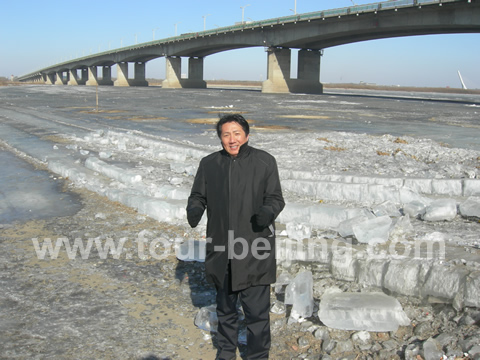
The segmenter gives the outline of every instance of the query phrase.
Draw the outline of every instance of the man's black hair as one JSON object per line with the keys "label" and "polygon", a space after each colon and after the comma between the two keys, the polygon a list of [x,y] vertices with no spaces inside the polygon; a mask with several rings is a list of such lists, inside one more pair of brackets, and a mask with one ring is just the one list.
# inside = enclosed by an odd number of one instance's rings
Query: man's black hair
{"label": "man's black hair", "polygon": [[249,134],[249,125],[248,123],[242,115],[238,114],[226,114],[221,117],[217,123],[216,128],[218,137],[220,138],[221,136],[221,129],[223,124],[230,122],[235,122],[239,124],[243,129],[247,137]]}

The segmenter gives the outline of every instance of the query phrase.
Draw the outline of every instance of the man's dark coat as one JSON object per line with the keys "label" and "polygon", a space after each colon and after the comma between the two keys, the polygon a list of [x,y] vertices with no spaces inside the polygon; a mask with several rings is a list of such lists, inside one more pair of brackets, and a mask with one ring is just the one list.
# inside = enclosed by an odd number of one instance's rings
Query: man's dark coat
{"label": "man's dark coat", "polygon": [[[236,291],[257,285],[267,285],[276,282],[275,237],[274,220],[282,210],[285,204],[283,199],[277,166],[275,158],[266,152],[252,147],[246,143],[241,146],[239,153],[236,157],[232,157],[224,150],[209,155],[201,160],[188,201],[187,212],[194,208],[207,209],[207,247],[205,264],[207,279],[221,289],[227,268],[229,256],[231,260],[232,290]],[[272,226],[261,227],[256,224],[255,216],[263,205],[272,215]],[[228,244],[234,243],[233,250]]]}

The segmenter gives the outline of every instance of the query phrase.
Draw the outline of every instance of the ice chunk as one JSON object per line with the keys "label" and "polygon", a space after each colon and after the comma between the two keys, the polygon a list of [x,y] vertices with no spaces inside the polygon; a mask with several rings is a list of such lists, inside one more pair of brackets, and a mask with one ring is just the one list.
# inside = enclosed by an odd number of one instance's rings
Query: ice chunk
{"label": "ice chunk", "polygon": [[408,214],[405,216],[403,216],[397,219],[390,233],[390,238],[398,240],[400,239],[404,239],[410,236],[414,235],[415,232],[413,227],[410,221],[410,218]]}
{"label": "ice chunk", "polygon": [[400,203],[400,194],[398,190],[393,186],[386,186],[374,184],[369,184],[368,189],[366,193],[362,193],[362,202],[373,204],[378,203],[385,201],[390,201],[396,203]]}
{"label": "ice chunk", "polygon": [[175,185],[181,185],[183,182],[183,178],[175,177],[171,177],[173,178],[169,178],[169,180],[170,184]]}
{"label": "ice chunk", "polygon": [[454,219],[457,213],[457,208],[456,203],[454,199],[439,199],[434,201],[426,207],[426,211],[423,217],[424,220],[429,221],[442,221],[446,220],[448,221]]}
{"label": "ice chunk", "polygon": [[403,187],[399,189],[400,195],[400,202],[398,202],[403,204],[411,202],[416,201],[417,201],[425,203],[429,203],[432,201],[429,199],[424,197],[417,192],[411,189],[406,187]]}
{"label": "ice chunk", "polygon": [[404,205],[403,210],[403,214],[411,216],[409,217],[415,218],[424,214],[426,209],[426,204],[422,202],[417,200],[418,201],[413,201],[408,203]]}
{"label": "ice chunk", "polygon": [[434,194],[443,195],[458,196],[462,196],[463,190],[462,183],[462,179],[432,179],[432,190]]}
{"label": "ice chunk", "polygon": [[288,222],[286,225],[286,230],[289,238],[296,240],[310,239],[311,235],[311,227],[305,224],[300,224],[292,222]]}
{"label": "ice chunk", "polygon": [[465,306],[475,307],[480,308],[480,271],[474,271],[468,276],[466,280],[465,293],[464,300]]}
{"label": "ice chunk", "polygon": [[355,281],[358,265],[358,261],[355,257],[354,249],[348,244],[343,248],[339,246],[332,253],[331,264],[330,264],[332,276],[336,279],[347,281]]}
{"label": "ice chunk", "polygon": [[85,167],[103,174],[113,179],[117,180],[126,184],[134,184],[142,181],[142,176],[138,174],[132,172],[107,163],[95,157],[88,157],[85,162]]}
{"label": "ice chunk", "polygon": [[302,317],[305,318],[312,316],[313,310],[313,279],[311,271],[306,271],[297,275],[293,281],[287,286],[285,294],[285,304],[293,305],[292,308],[289,321],[295,321]]}
{"label": "ice chunk", "polygon": [[324,229],[335,229],[341,222],[364,213],[366,209],[354,208],[347,208],[338,205],[324,204],[315,204],[310,206],[300,203],[287,203],[285,207],[276,220],[284,224],[291,222],[301,223],[306,222],[312,227]]}
{"label": "ice chunk", "polygon": [[473,197],[470,197],[459,206],[459,210],[461,215],[465,217],[475,217],[480,218],[480,197],[476,197],[472,196]]}
{"label": "ice chunk", "polygon": [[284,286],[287,286],[292,281],[292,277],[289,273],[285,272],[282,272],[278,277],[274,286],[276,294],[284,292]]}
{"label": "ice chunk", "polygon": [[428,295],[440,298],[452,300],[461,292],[463,293],[467,275],[470,273],[466,268],[450,266],[437,265],[433,266],[428,276],[423,289],[424,295]]}
{"label": "ice chunk", "polygon": [[171,171],[177,173],[182,174],[186,174],[190,176],[194,176],[197,170],[197,168],[195,165],[191,165],[183,163],[176,163],[172,162],[174,163],[170,163],[170,167]]}
{"label": "ice chunk", "polygon": [[276,314],[285,314],[286,312],[286,307],[284,303],[279,301],[275,301],[272,305],[270,309],[270,312]]}
{"label": "ice chunk", "polygon": [[394,293],[412,296],[416,296],[419,295],[419,290],[421,285],[424,282],[425,274],[429,267],[424,264],[424,261],[412,259],[413,260],[391,260],[388,264],[387,270],[386,270],[383,284],[385,288]]}
{"label": "ice chunk", "polygon": [[425,194],[431,194],[432,192],[432,179],[426,179],[407,178],[404,182],[404,186],[418,193]]}
{"label": "ice chunk", "polygon": [[216,305],[211,305],[204,307],[199,310],[195,317],[194,324],[201,329],[207,331],[216,332],[218,325],[218,319],[216,311]]}
{"label": "ice chunk", "polygon": [[381,216],[376,218],[364,221],[364,222],[352,225],[352,228],[355,236],[359,242],[373,244],[386,242],[388,240],[390,228],[392,221],[389,216]]}
{"label": "ice chunk", "polygon": [[379,288],[383,287],[383,280],[386,267],[387,269],[388,262],[383,259],[373,259],[365,260],[367,259],[358,260],[358,282],[365,285],[370,286],[375,286]]}
{"label": "ice chunk", "polygon": [[112,152],[108,151],[102,151],[100,152],[99,153],[99,157],[102,159],[107,159],[111,157],[112,157]]}
{"label": "ice chunk", "polygon": [[471,196],[473,195],[480,196],[480,180],[476,179],[464,179],[464,183],[463,196]]}
{"label": "ice chunk", "polygon": [[340,236],[345,237],[351,236],[354,235],[352,226],[366,221],[370,218],[365,215],[361,215],[350,219],[348,219],[340,223],[337,229],[338,232]]}
{"label": "ice chunk", "polygon": [[322,297],[318,314],[319,318],[326,326],[337,329],[344,330],[361,330],[375,332],[381,332],[396,331],[399,326],[406,326],[410,324],[410,320],[404,312],[398,300],[385,294],[380,292],[366,293],[332,293],[328,292]]}
{"label": "ice chunk", "polygon": [[377,217],[384,216],[388,216],[397,217],[401,216],[401,215],[397,207],[392,201],[388,200],[385,201],[372,207],[372,211]]}
{"label": "ice chunk", "polygon": [[358,332],[357,332],[352,335],[352,339],[355,343],[359,344],[366,345],[370,342],[371,336],[369,332],[365,331],[360,331]]}

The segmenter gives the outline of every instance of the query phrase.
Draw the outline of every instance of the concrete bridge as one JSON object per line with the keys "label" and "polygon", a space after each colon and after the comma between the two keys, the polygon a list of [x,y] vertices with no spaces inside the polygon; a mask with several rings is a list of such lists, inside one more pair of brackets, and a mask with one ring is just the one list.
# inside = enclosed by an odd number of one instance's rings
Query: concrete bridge
{"label": "concrete bridge", "polygon": [[[161,57],[166,57],[166,78],[162,84],[162,88],[206,88],[206,83],[203,78],[204,58],[209,55],[228,50],[250,47],[265,47],[267,54],[267,80],[263,82],[262,91],[268,93],[323,93],[323,87],[320,81],[320,60],[323,49],[344,44],[377,39],[417,35],[463,33],[480,33],[480,0],[395,0],[376,3],[295,15],[262,21],[246,22],[232,26],[177,36],[107,51],[57,64],[20,77],[19,81],[30,81],[61,85],[104,85],[127,86],[148,86],[145,76],[145,64],[150,60]],[[296,80],[290,77],[291,48],[298,49],[298,70]],[[188,78],[182,78],[181,57],[188,57]],[[111,75],[111,67],[117,64],[117,80],[113,81]],[[134,63],[134,77],[129,79],[128,63]]]}

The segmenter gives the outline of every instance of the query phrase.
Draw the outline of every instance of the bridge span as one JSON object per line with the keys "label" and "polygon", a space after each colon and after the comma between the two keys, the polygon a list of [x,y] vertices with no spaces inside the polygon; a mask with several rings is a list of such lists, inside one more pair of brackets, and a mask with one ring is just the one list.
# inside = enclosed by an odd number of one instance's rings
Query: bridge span
{"label": "bridge span", "polygon": [[[245,22],[236,25],[182,35],[102,52],[53,65],[19,77],[19,81],[30,81],[61,85],[104,85],[127,86],[148,86],[145,76],[146,63],[155,58],[166,57],[166,77],[162,84],[162,88],[206,88],[203,76],[204,60],[206,56],[228,50],[250,47],[264,47],[267,53],[267,78],[262,85],[262,93],[323,93],[323,87],[320,81],[320,67],[322,51],[326,48],[356,42],[404,36],[480,32],[480,0],[394,0],[376,3],[295,15],[260,21]],[[291,60],[291,49],[299,49],[297,78],[291,78],[290,72]],[[181,57],[188,57],[188,78],[182,78]],[[134,77],[129,79],[128,63],[134,63]],[[111,68],[117,65],[117,79],[112,81]]]}

